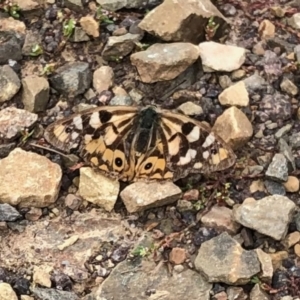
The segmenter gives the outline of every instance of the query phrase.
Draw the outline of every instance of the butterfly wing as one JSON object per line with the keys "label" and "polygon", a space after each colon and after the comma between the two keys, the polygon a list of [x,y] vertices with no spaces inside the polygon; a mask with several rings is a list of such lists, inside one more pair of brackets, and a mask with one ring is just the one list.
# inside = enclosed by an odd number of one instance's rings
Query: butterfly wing
{"label": "butterfly wing", "polygon": [[202,123],[180,114],[172,113],[168,111],[155,109],[159,116],[158,120],[159,124],[152,133],[153,138],[156,142],[155,147],[149,147],[146,153],[137,161],[135,174],[135,180],[147,178],[148,180],[155,179],[163,180],[170,179],[175,181],[186,176],[191,173],[209,173],[226,169],[235,163],[236,157],[233,151],[225,142]]}
{"label": "butterfly wing", "polygon": [[190,173],[209,173],[223,170],[232,166],[236,162],[236,157],[233,151],[221,138],[202,123],[181,114],[177,114],[166,111],[161,111],[161,127],[168,145],[168,162],[167,166],[174,172],[174,180],[185,177]]}
{"label": "butterfly wing", "polygon": [[105,106],[97,108],[93,108],[58,121],[48,126],[45,132],[45,139],[56,148],[68,153],[73,149],[78,149],[82,158],[93,167],[102,171],[111,177],[116,177],[125,181],[130,181],[134,175],[134,163],[131,159],[130,155],[131,151],[131,139],[133,138],[134,126],[137,120],[137,108],[124,106]]}

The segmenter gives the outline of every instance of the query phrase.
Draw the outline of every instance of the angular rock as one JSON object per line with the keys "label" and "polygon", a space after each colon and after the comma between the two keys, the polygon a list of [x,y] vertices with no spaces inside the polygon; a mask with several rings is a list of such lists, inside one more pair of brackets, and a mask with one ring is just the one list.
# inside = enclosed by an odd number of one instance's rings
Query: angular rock
{"label": "angular rock", "polygon": [[296,96],[298,94],[298,90],[299,91],[297,86],[290,80],[286,78],[281,82],[280,86],[281,90],[285,92],[291,96]]}
{"label": "angular rock", "polygon": [[99,173],[95,172],[92,168],[85,167],[80,168],[80,172],[79,193],[82,198],[103,208],[108,211],[111,211],[114,207],[119,193],[120,185],[119,181],[111,179]]}
{"label": "angular rock", "polygon": [[211,41],[205,42],[199,44],[200,55],[204,71],[207,72],[221,71],[230,72],[239,69],[245,61],[245,57],[246,49],[239,47],[230,45],[226,45],[218,43]]}
{"label": "angular rock", "polygon": [[270,20],[263,20],[260,24],[260,25],[258,30],[260,35],[262,39],[267,39],[271,38],[275,36],[275,28],[274,24],[269,21]]}
{"label": "angular rock", "polygon": [[295,29],[298,29],[299,31],[300,27],[300,13],[297,13],[293,14],[293,16],[287,20],[288,24]]}
{"label": "angular rock", "polygon": [[50,274],[41,268],[35,268],[33,275],[33,283],[36,284],[41,285],[41,286],[50,288],[52,284],[51,281]]}
{"label": "angular rock", "polygon": [[18,298],[16,294],[12,288],[8,283],[1,282],[0,285],[0,299],[3,300],[18,300]]}
{"label": "angular rock", "polygon": [[0,139],[10,140],[19,136],[24,129],[29,129],[37,122],[38,116],[34,114],[22,109],[18,109],[14,107],[8,107],[1,110],[0,113]]}
{"label": "angular rock", "polygon": [[2,204],[0,204],[0,221],[14,221],[21,217],[20,213],[13,207],[10,205],[6,203]]}
{"label": "angular rock", "polygon": [[110,90],[108,89],[113,86],[114,78],[114,73],[112,68],[108,66],[102,66],[93,72],[93,86],[95,90],[99,93],[100,93],[106,90]]}
{"label": "angular rock", "polygon": [[8,156],[0,161],[0,201],[3,203],[7,203],[13,205],[18,205],[21,207],[46,207],[55,202],[57,198],[59,190],[62,174],[61,168],[57,164],[53,163],[45,157],[31,152],[27,152],[19,148],[15,148]]}
{"label": "angular rock", "polygon": [[284,138],[280,138],[278,142],[279,150],[279,152],[283,154],[287,160],[287,165],[289,170],[293,171],[296,170],[296,165],[294,156],[291,148],[285,140]]}
{"label": "angular rock", "polygon": [[158,207],[166,205],[174,202],[180,199],[181,195],[181,189],[171,182],[159,183],[161,182],[152,182],[148,183],[144,182],[136,182],[123,189],[120,195],[129,213],[139,212],[154,207]]}
{"label": "angular rock", "polygon": [[56,75],[52,76],[50,79],[51,86],[59,92],[65,95],[72,96],[83,94],[90,86],[92,79],[92,75],[88,63],[82,62],[71,62],[59,67],[56,71]]}
{"label": "angular rock", "polygon": [[186,258],[186,250],[182,248],[176,247],[171,250],[169,257],[170,262],[176,264],[174,265],[183,264],[185,262]]}
{"label": "angular rock", "polygon": [[162,4],[158,6],[145,16],[143,20],[139,24],[140,28],[156,36],[165,41],[172,42],[185,42],[198,43],[205,40],[205,28],[209,19],[215,17],[218,21],[219,27],[216,35],[222,35],[222,33],[227,26],[227,20],[213,4],[208,0],[203,0],[199,2],[198,0],[192,0],[188,1],[184,0],[165,0]]}
{"label": "angular rock", "polygon": [[79,20],[81,26],[85,32],[89,35],[93,36],[95,38],[99,37],[99,23],[91,16],[83,16],[85,17],[81,17],[80,22]]}
{"label": "angular rock", "polygon": [[24,44],[22,48],[22,54],[25,56],[31,56],[33,47],[39,46],[42,47],[42,38],[41,33],[29,30],[27,31],[25,39]]}
{"label": "angular rock", "polygon": [[226,142],[234,149],[236,149],[242,146],[247,143],[253,134],[253,130],[252,125],[245,114],[242,111],[235,107],[231,107],[224,111],[222,115],[218,117],[214,125],[212,130],[215,132]]}
{"label": "angular rock", "polygon": [[259,278],[265,282],[271,283],[271,282],[273,275],[274,270],[273,269],[272,259],[270,255],[262,250],[258,248],[254,250],[256,251],[259,260],[261,264],[261,273],[259,274]]}
{"label": "angular rock", "polygon": [[65,0],[64,5],[71,10],[73,10],[77,12],[81,12],[82,11],[84,7],[83,8],[82,1],[80,0]]}
{"label": "angular rock", "polygon": [[9,17],[10,18],[0,18],[0,38],[1,42],[0,53],[0,64],[5,64],[9,62],[9,60],[13,60],[18,61],[22,59],[22,46],[25,38],[26,28],[24,23],[13,18]]}
{"label": "angular rock", "polygon": [[[108,278],[103,283],[96,292],[92,294],[95,299],[119,299],[119,295],[126,295],[126,299],[147,299],[152,294],[151,298],[171,300],[176,294],[176,299],[194,299],[209,300],[210,298],[209,293],[212,286],[198,273],[190,269],[185,269],[180,273],[174,272],[171,277],[168,274],[167,268],[163,268],[163,267],[155,269],[156,265],[152,259],[147,259],[143,257],[136,257],[132,260],[127,260],[122,262],[115,267]],[[121,282],[126,282],[126,285],[118,284]]]}
{"label": "angular rock", "polygon": [[45,111],[46,108],[48,103],[49,97],[49,91],[50,91],[48,82],[45,78],[36,76],[26,76],[22,81],[23,90],[22,97],[22,101],[26,110],[32,112],[40,112]]}
{"label": "angular rock", "polygon": [[300,149],[300,132],[298,132],[291,134],[289,137],[289,144],[291,145],[292,149]]}
{"label": "angular rock", "polygon": [[270,298],[267,293],[263,290],[261,289],[260,284],[255,284],[255,285],[252,289],[250,293],[250,300],[270,300]]}
{"label": "angular rock", "polygon": [[[0,66],[0,103],[8,101],[12,99],[19,90],[21,86],[21,83],[17,75],[10,66],[6,65],[2,66]],[[3,46],[1,45],[0,49]],[[1,57],[1,52],[0,55]]]}
{"label": "angular rock", "polygon": [[210,211],[205,214],[201,219],[201,223],[202,222],[204,226],[212,227],[218,229],[225,230],[230,233],[235,234],[236,234],[240,227],[240,225],[233,220],[232,211],[232,210],[226,207],[216,205],[212,207]]}
{"label": "angular rock", "polygon": [[265,180],[264,183],[265,186],[267,191],[270,195],[280,195],[284,196],[286,195],[286,191],[282,183],[271,180]]}
{"label": "angular rock", "polygon": [[191,116],[199,115],[203,114],[203,110],[202,107],[190,101],[189,101],[180,105],[177,110],[182,113],[186,115]]}
{"label": "angular rock", "polygon": [[132,63],[137,69],[142,81],[146,83],[152,83],[160,81],[171,80],[175,78],[179,75],[184,71],[197,60],[199,56],[199,52],[197,47],[192,44],[188,43],[172,43],[168,44],[155,44],[151,46],[146,50],[132,54],[130,58]]}
{"label": "angular rock", "polygon": [[56,299],[63,300],[79,300],[79,298],[75,293],[66,291],[58,290],[59,289],[41,288],[36,287],[32,289],[32,292],[34,296],[40,299],[47,300],[52,300]]}
{"label": "angular rock", "polygon": [[102,52],[102,56],[105,60],[110,61],[117,61],[117,60],[126,56],[132,52],[135,47],[137,42],[142,38],[139,34],[135,34],[127,33],[127,34],[120,36],[110,36]]}
{"label": "angular rock", "polygon": [[[65,274],[66,270],[73,280],[82,284],[85,280],[87,271],[84,267],[87,257],[91,257],[91,249],[98,249],[102,245],[114,245],[126,236],[125,227],[121,220],[120,216],[112,213],[108,214],[100,210],[94,209],[90,211],[75,212],[69,217],[63,216],[59,216],[51,220],[43,218],[25,227],[22,234],[13,231],[6,238],[6,243],[1,243],[1,267],[8,268],[13,264],[17,268],[21,268],[25,261],[28,265],[37,266],[43,266],[44,269],[57,270],[63,266]],[[66,241],[66,237],[73,237],[75,232],[80,237],[76,242],[60,251],[57,246],[61,245]],[[78,278],[83,274],[82,281]],[[74,269],[71,272],[70,268]],[[53,299],[60,299],[59,297]]]}
{"label": "angular rock", "polygon": [[21,10],[21,11],[24,16],[29,18],[41,16],[42,12],[43,13],[42,9],[42,5],[38,2],[40,1],[26,0],[27,1],[21,0],[14,0],[13,3],[17,4]]}
{"label": "angular rock", "polygon": [[249,97],[244,81],[239,82],[232,85],[226,89],[220,94],[218,98],[221,104],[224,105],[243,107],[244,107],[248,106],[249,102]]}
{"label": "angular rock", "polygon": [[295,204],[288,198],[284,196],[276,195],[272,195],[257,201],[253,201],[244,203],[237,207],[234,207],[233,212],[233,216],[236,221],[244,226],[255,230],[263,234],[271,237],[276,240],[280,240],[285,237],[288,229],[288,226],[292,219],[293,213],[295,209]]}
{"label": "angular rock", "polygon": [[266,177],[279,182],[286,182],[288,179],[288,166],[286,157],[282,154],[280,153],[276,153],[278,154],[275,154],[270,165],[269,166],[266,172]]}
{"label": "angular rock", "polygon": [[202,244],[198,252],[198,254],[195,260],[195,268],[202,273],[204,273],[209,282],[223,282],[227,284],[232,284],[237,285],[246,284],[250,281],[252,276],[256,275],[260,270],[260,263],[254,250],[248,251],[244,250],[237,241],[224,232],[218,236],[207,241]]}

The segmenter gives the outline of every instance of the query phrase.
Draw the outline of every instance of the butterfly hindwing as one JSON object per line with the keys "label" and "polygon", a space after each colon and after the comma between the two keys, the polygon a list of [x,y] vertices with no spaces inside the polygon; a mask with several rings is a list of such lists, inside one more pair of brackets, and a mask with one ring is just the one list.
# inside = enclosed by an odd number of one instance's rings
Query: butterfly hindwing
{"label": "butterfly hindwing", "polygon": [[199,122],[183,115],[151,107],[140,109],[135,107],[117,106],[106,106],[95,108],[70,116],[51,125],[46,129],[45,136],[46,140],[55,147],[68,153],[73,149],[78,149],[80,155],[86,163],[112,177],[125,181],[154,180],[171,180],[175,181],[192,173],[208,173],[223,170],[230,167],[235,161],[235,155],[229,146],[208,128]]}
{"label": "butterfly hindwing", "polygon": [[168,144],[168,166],[174,173],[174,180],[184,177],[190,173],[209,173],[226,169],[233,165],[236,158],[234,153],[230,147],[225,142],[202,123],[180,114],[172,113],[168,111],[161,111],[161,127],[166,137]]}
{"label": "butterfly hindwing", "polygon": [[132,168],[130,157],[130,144],[126,139],[132,130],[136,115],[137,109],[133,107],[113,106],[109,107],[102,107],[90,109],[78,114],[75,114],[51,124],[46,130],[45,135],[46,140],[55,147],[65,152],[69,152],[73,149],[78,149],[81,157],[89,164],[110,176],[119,178],[126,181],[128,174],[134,173],[129,169]]}

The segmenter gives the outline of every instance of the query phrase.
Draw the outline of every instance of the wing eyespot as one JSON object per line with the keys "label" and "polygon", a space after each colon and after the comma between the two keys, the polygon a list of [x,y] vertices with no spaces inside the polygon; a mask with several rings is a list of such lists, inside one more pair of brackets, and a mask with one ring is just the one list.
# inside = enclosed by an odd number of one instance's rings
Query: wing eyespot
{"label": "wing eyespot", "polygon": [[118,167],[122,167],[123,163],[123,160],[122,159],[118,157],[118,158],[115,159],[115,165]]}
{"label": "wing eyespot", "polygon": [[147,163],[144,168],[146,170],[148,170],[152,168],[153,164],[151,163]]}

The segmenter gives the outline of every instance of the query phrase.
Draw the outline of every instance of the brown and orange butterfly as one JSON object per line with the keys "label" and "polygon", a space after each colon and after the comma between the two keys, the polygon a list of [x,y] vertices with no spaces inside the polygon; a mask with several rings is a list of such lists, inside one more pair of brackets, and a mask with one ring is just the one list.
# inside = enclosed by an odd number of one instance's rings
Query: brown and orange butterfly
{"label": "brown and orange butterfly", "polygon": [[219,137],[203,124],[184,115],[163,110],[150,106],[143,108],[124,106],[103,106],[97,108],[93,108],[70,116],[54,123],[47,127],[45,134],[46,140],[55,147],[65,152],[69,152],[74,149],[79,151],[79,155],[87,164],[111,177],[129,182],[143,180],[170,180],[175,181],[186,176],[191,173],[209,173],[226,169],[235,163],[236,157],[231,148]]}

